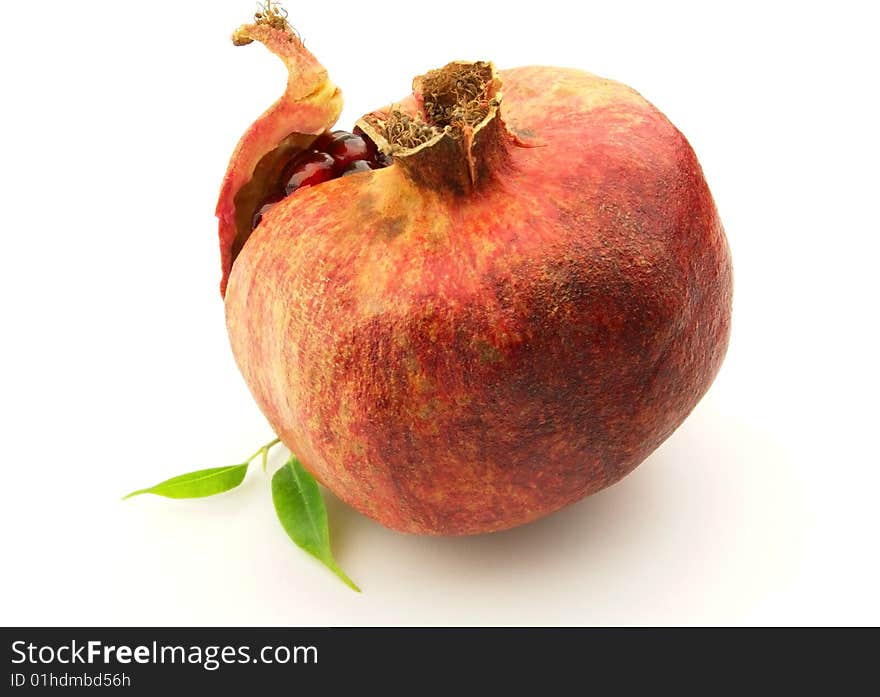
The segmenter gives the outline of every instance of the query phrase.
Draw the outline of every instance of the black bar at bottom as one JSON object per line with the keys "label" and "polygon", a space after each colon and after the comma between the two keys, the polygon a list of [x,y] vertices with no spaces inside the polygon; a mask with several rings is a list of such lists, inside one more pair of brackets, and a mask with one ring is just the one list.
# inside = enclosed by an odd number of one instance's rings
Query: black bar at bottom
{"label": "black bar at bottom", "polygon": [[877,681],[866,677],[877,656],[877,630],[532,628],[1,628],[7,659],[7,675],[2,677],[1,693],[13,695],[40,689],[119,691],[125,694],[145,694],[192,689],[247,695],[258,689],[321,689],[320,695],[337,695],[341,687],[380,690],[385,694],[432,694],[444,690],[456,695],[474,694],[478,687],[490,689],[490,694],[552,694],[572,688],[584,691],[696,687],[708,694],[733,687],[762,689],[774,685],[790,690],[795,684],[833,688],[838,695],[845,686],[866,688]]}

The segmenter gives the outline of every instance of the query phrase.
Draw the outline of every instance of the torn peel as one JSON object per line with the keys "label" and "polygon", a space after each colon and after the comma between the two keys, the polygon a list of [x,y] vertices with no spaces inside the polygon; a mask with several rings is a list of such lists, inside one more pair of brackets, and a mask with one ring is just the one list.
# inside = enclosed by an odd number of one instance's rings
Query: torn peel
{"label": "torn peel", "polygon": [[293,30],[287,25],[258,20],[255,24],[242,25],[232,36],[234,45],[245,45],[257,40],[283,61],[288,71],[287,88],[281,98],[253,123],[237,144],[224,178],[216,210],[219,221],[219,235],[222,271],[220,290],[224,296],[233,262],[251,233],[251,221],[262,200],[264,191],[278,175],[280,170],[297,152],[307,149],[319,135],[333,126],[342,111],[342,92],[329,80],[326,69],[305,47]]}

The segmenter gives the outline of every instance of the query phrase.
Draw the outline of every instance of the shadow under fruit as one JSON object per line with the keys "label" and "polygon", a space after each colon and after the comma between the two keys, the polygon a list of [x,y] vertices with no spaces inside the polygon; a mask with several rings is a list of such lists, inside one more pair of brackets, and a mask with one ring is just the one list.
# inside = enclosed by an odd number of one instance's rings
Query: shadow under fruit
{"label": "shadow under fruit", "polygon": [[731,307],[731,264],[724,232],[697,159],[683,135],[660,112],[629,87],[579,70],[532,66],[497,72],[491,63],[455,62],[415,79],[412,95],[362,117],[353,133],[329,132],[341,112],[341,93],[281,16],[271,11],[235,32],[235,43],[263,42],[291,71],[286,92],[243,136],[230,162],[218,204],[225,304],[230,343],[244,378],[276,433],[316,478],[347,503],[390,528],[413,533],[459,535],[496,531],[529,522],[610,485],[632,470],[680,425],[709,387],[727,350]]}

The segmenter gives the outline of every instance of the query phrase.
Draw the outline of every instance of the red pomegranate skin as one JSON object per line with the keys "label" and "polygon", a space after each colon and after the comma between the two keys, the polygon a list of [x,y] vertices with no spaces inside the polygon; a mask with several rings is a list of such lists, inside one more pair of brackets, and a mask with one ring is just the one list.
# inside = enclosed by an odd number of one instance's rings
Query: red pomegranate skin
{"label": "red pomegranate skin", "polygon": [[685,137],[655,108],[629,87],[577,70],[529,66],[501,72],[501,114],[510,133],[505,161],[489,183],[463,194],[417,185],[397,164],[297,191],[274,207],[250,236],[231,268],[225,299],[229,334],[235,358],[261,410],[284,443],[323,484],[351,506],[388,527],[409,533],[459,535],[497,531],[533,521],[618,481],[637,466],[678,427],[710,386],[724,358],[730,330],[732,279],[727,241],[699,164]]}

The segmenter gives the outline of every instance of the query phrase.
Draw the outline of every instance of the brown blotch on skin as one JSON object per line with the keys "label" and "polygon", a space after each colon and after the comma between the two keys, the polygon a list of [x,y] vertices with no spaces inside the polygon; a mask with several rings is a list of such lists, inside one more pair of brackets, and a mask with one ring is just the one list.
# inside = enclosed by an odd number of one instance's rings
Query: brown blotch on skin
{"label": "brown blotch on skin", "polygon": [[381,233],[388,239],[394,239],[406,231],[408,227],[408,221],[406,217],[402,216],[386,219],[382,221],[380,229]]}
{"label": "brown blotch on skin", "polygon": [[368,190],[363,190],[360,194],[356,201],[356,205],[355,212],[363,219],[370,219],[376,216],[379,203],[378,197],[373,193]]}
{"label": "brown blotch on skin", "polygon": [[482,363],[486,364],[497,363],[501,362],[503,359],[501,352],[494,346],[482,339],[479,339],[474,341],[474,346]]}

